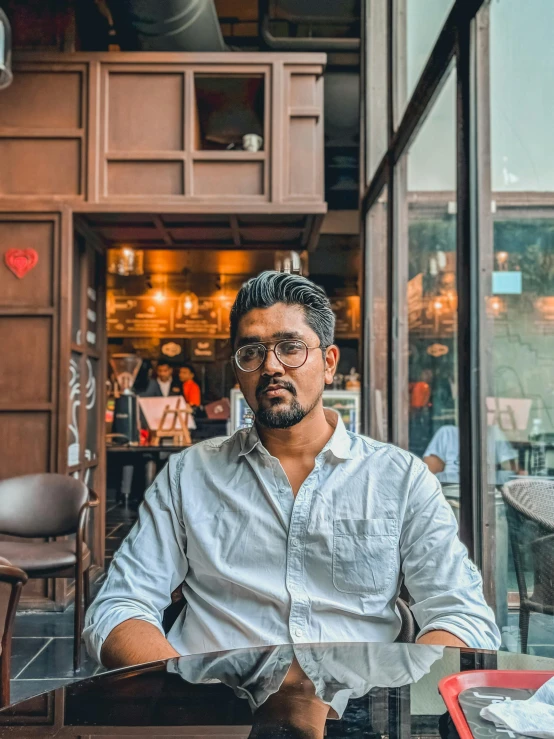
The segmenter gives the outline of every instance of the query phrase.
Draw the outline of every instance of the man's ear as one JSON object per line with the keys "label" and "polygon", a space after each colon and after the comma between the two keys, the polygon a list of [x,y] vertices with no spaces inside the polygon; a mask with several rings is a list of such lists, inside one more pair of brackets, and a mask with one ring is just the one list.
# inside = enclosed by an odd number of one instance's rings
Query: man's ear
{"label": "man's ear", "polygon": [[340,357],[340,349],[335,345],[330,345],[325,351],[325,355],[324,359],[325,363],[325,384],[332,384],[334,376],[337,370],[338,364]]}

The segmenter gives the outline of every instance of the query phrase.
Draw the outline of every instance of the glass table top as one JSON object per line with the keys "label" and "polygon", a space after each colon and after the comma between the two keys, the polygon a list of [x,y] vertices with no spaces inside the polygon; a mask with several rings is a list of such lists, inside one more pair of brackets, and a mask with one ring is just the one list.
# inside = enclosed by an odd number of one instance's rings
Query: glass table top
{"label": "glass table top", "polygon": [[[196,655],[103,673],[14,704],[0,712],[0,736],[128,737],[145,736],[233,737],[272,738],[301,737],[317,739],[327,736],[354,739],[447,737],[454,739],[457,735],[438,690],[438,682],[445,677],[466,670],[542,670],[554,673],[554,659],[503,652],[485,652],[411,644],[348,644],[285,645]],[[493,724],[488,739],[496,739]]]}

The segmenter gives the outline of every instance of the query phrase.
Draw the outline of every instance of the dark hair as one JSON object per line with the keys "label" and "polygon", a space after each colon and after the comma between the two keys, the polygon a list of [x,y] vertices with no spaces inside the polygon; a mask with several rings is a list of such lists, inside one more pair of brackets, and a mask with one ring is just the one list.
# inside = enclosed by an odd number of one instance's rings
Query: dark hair
{"label": "dark hair", "polygon": [[158,358],[156,366],[157,367],[161,366],[166,365],[173,369],[173,365],[167,357],[162,356]]}
{"label": "dark hair", "polygon": [[196,374],[194,367],[189,363],[180,363],[178,367],[179,370],[183,368],[187,368],[193,375],[197,375]]}
{"label": "dark hair", "polygon": [[230,332],[231,346],[234,346],[240,319],[250,311],[257,308],[268,308],[278,303],[301,306],[304,311],[306,322],[318,336],[322,347],[330,346],[334,341],[335,316],[333,312],[328,298],[324,290],[306,278],[299,275],[274,271],[266,271],[247,281],[239,291],[230,313]]}

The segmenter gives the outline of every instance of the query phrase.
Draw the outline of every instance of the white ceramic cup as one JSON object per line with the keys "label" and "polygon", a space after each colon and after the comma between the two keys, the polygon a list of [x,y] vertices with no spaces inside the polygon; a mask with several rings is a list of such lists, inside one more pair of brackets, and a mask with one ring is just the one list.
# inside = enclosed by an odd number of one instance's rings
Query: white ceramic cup
{"label": "white ceramic cup", "polygon": [[242,136],[242,142],[243,150],[252,152],[256,152],[262,149],[263,142],[263,138],[257,134],[250,133]]}

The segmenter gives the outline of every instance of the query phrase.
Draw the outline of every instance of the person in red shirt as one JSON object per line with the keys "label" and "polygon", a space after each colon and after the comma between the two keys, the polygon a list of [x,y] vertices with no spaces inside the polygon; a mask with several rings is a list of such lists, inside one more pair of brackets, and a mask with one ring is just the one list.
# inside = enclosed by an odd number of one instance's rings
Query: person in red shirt
{"label": "person in red shirt", "polygon": [[189,364],[184,364],[179,369],[179,377],[182,387],[182,393],[187,403],[194,408],[201,405],[201,391],[200,386],[194,381],[195,373],[193,367]]}

